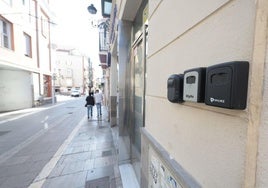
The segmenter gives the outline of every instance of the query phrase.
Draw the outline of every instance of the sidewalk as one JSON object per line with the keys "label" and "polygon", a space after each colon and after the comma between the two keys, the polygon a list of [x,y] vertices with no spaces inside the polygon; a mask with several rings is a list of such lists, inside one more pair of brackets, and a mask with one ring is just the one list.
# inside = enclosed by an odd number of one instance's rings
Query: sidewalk
{"label": "sidewalk", "polygon": [[107,112],[103,106],[103,116],[99,118],[95,117],[93,119],[89,119],[84,118],[58,151],[50,161],[43,169],[30,186],[30,188],[40,187],[45,188],[71,187],[74,188],[94,188],[98,187],[103,188],[119,188],[123,187],[122,185],[117,158],[117,150],[115,146],[117,139],[118,128],[116,127],[111,128],[107,119]]}

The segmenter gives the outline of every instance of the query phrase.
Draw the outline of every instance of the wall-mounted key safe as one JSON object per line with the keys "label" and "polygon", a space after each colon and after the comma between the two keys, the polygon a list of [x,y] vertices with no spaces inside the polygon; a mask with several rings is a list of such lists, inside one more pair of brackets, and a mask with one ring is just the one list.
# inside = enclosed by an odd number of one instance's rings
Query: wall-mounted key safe
{"label": "wall-mounted key safe", "polygon": [[248,81],[249,63],[245,61],[235,61],[233,62],[229,62],[216,65],[208,67],[207,70],[205,102],[208,105],[216,106],[225,108],[236,109],[245,109],[246,107],[247,97]]}
{"label": "wall-mounted key safe", "polygon": [[184,83],[183,100],[187,101],[196,102],[203,102],[204,100],[204,93],[205,82],[206,68],[202,67],[198,68],[187,70],[184,73]]}
{"label": "wall-mounted key safe", "polygon": [[168,78],[167,85],[167,97],[169,101],[174,103],[183,102],[183,74],[173,74]]}

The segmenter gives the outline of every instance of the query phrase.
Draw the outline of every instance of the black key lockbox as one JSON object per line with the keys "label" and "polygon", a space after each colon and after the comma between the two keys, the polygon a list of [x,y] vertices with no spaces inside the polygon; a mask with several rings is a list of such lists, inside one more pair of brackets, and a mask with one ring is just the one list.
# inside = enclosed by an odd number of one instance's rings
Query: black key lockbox
{"label": "black key lockbox", "polygon": [[246,107],[247,99],[248,81],[249,63],[246,61],[232,61],[234,62],[229,62],[215,65],[208,67],[207,66],[206,79],[205,100],[205,104],[224,108],[235,109],[245,109]]}
{"label": "black key lockbox", "polygon": [[169,101],[175,103],[179,103],[183,102],[183,74],[173,74],[168,78],[167,85],[167,97]]}

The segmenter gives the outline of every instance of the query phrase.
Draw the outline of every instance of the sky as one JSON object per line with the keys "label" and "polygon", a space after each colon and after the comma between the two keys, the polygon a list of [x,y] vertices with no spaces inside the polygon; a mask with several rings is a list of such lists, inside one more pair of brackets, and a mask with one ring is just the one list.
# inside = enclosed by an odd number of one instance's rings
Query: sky
{"label": "sky", "polygon": [[[93,28],[91,22],[102,18],[101,15],[101,0],[54,0],[50,2],[51,8],[54,13],[56,17],[51,21],[55,23],[52,32],[52,40],[56,42],[56,44],[72,48],[78,49],[81,53],[87,55],[91,60],[98,76],[101,77],[101,69],[98,55],[99,51],[98,28]],[[97,15],[92,15],[88,12],[87,8],[90,4],[94,4],[97,9]]]}

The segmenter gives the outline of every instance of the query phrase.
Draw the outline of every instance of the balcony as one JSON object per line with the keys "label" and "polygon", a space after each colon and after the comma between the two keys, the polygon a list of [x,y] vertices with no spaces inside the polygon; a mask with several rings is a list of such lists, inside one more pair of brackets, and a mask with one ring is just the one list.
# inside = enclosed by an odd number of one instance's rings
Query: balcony
{"label": "balcony", "polygon": [[99,54],[100,64],[103,70],[110,66],[110,56],[108,52],[109,52],[109,24],[110,20],[108,19],[104,19],[98,24],[99,32]]}
{"label": "balcony", "polygon": [[100,52],[105,51],[107,52],[109,49],[109,37],[108,26],[102,26],[104,27],[108,27],[106,28],[99,28],[99,50]]}

